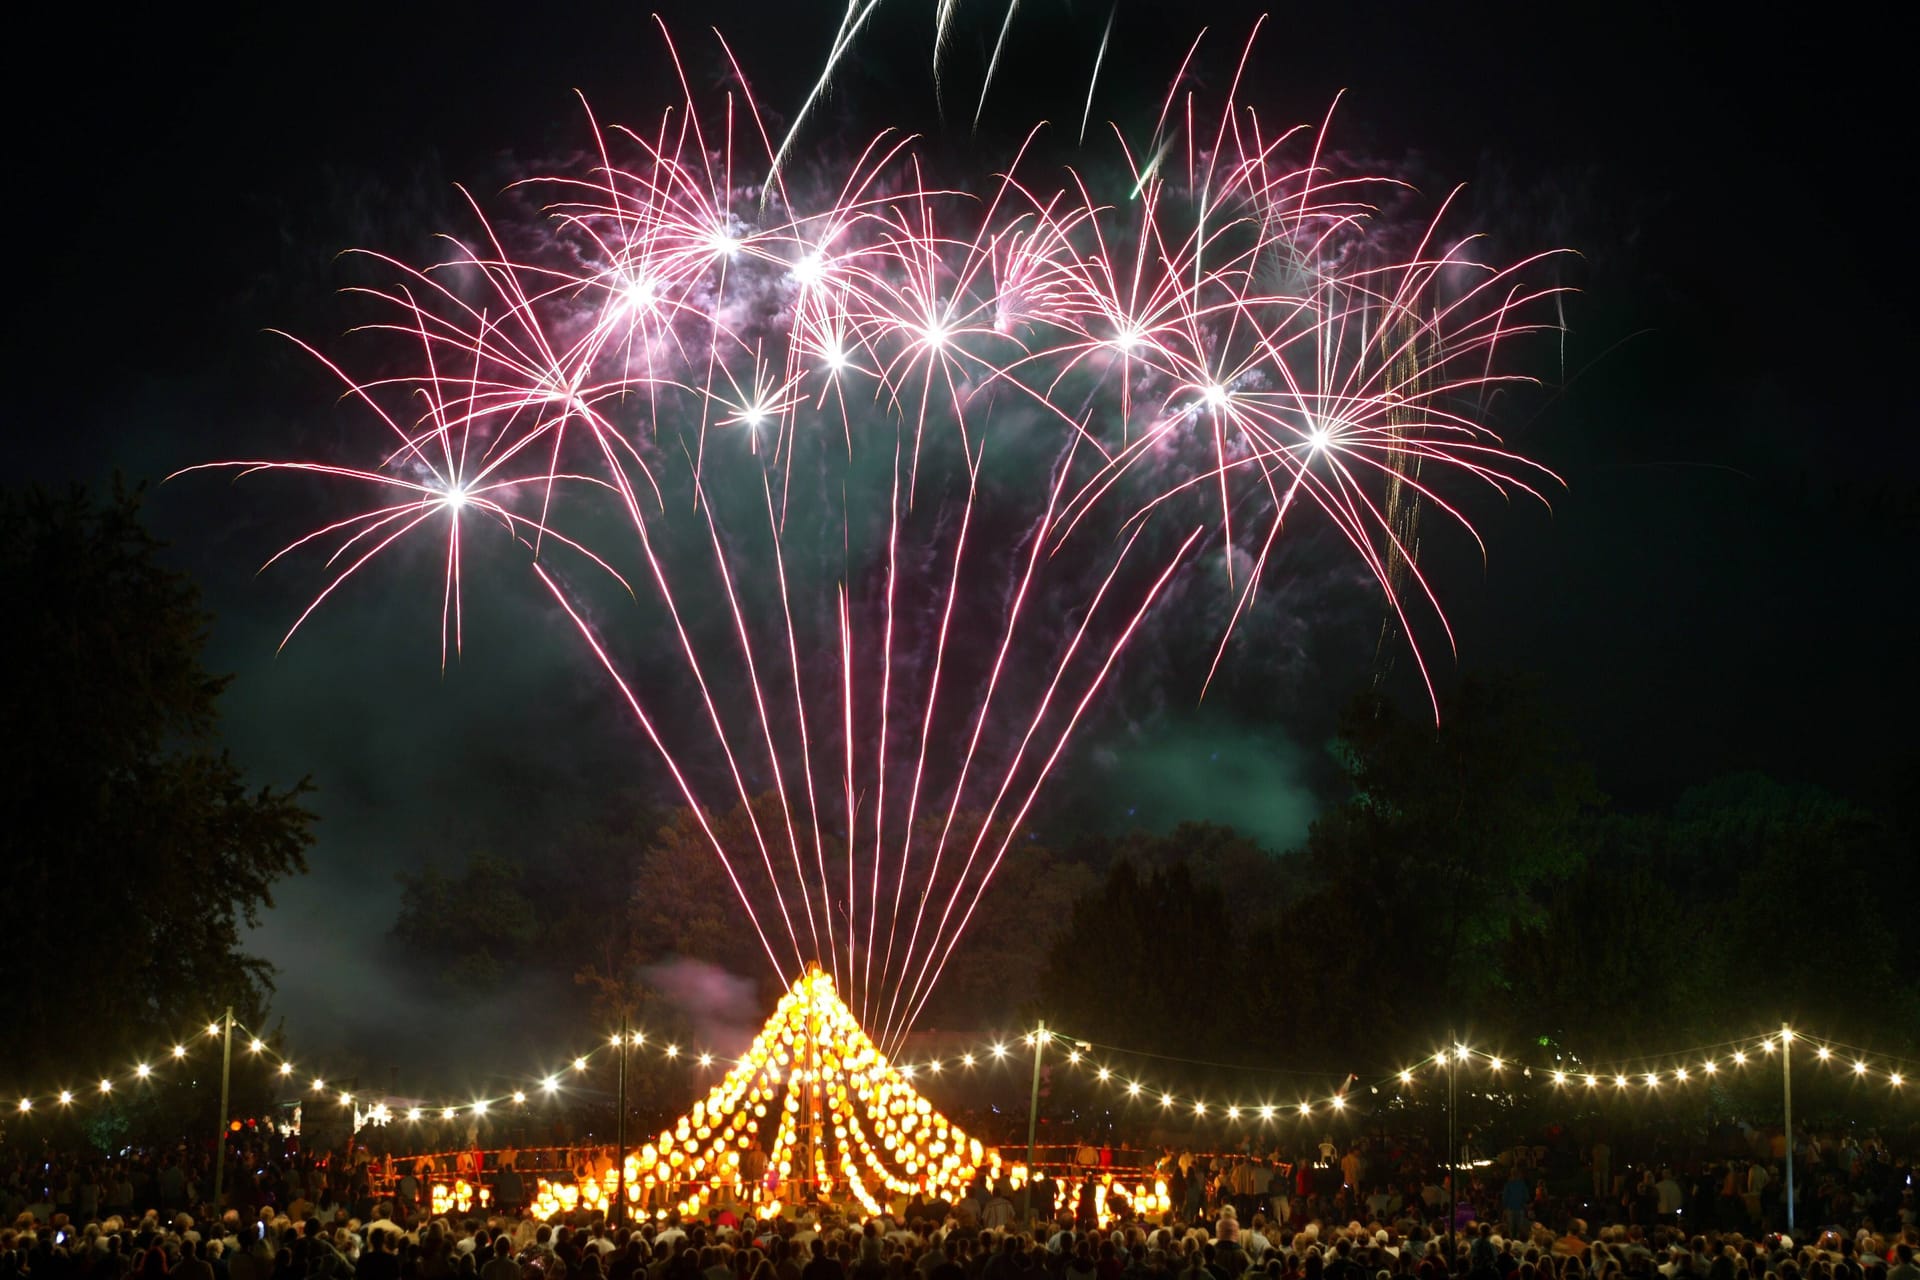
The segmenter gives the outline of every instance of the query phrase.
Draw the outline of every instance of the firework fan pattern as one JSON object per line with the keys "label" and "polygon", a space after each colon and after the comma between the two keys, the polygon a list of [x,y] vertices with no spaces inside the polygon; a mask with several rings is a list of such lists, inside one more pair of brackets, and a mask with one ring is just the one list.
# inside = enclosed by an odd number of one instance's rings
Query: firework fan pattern
{"label": "firework fan pattern", "polygon": [[1442,235],[1446,201],[1417,228],[1384,234],[1376,208],[1399,183],[1336,170],[1319,127],[1274,131],[1246,104],[1169,95],[1146,146],[1116,145],[1128,179],[1111,192],[1069,168],[1040,179],[1024,148],[991,181],[942,185],[906,138],[883,132],[831,176],[772,166],[777,148],[730,53],[733,87],[704,102],[691,91],[645,128],[589,126],[594,150],[576,170],[517,185],[543,212],[530,232],[473,207],[473,231],[428,267],[371,254],[390,284],[366,289],[383,373],[361,378],[310,346],[367,413],[365,461],[237,460],[209,466],[314,474],[362,495],[358,505],[280,550],[324,561],[322,586],[287,635],[367,568],[429,538],[439,586],[442,662],[460,651],[471,539],[506,539],[649,744],[710,845],[776,973],[791,983],[817,961],[887,1049],[913,1024],[1074,731],[1175,579],[1199,571],[1223,588],[1216,664],[1245,633],[1283,530],[1333,529],[1378,582],[1411,649],[1453,638],[1412,543],[1419,512],[1470,529],[1463,491],[1537,494],[1553,477],[1506,448],[1483,422],[1488,396],[1521,377],[1499,363],[1508,341],[1545,326],[1557,285],[1530,283],[1538,258],[1491,267]]}

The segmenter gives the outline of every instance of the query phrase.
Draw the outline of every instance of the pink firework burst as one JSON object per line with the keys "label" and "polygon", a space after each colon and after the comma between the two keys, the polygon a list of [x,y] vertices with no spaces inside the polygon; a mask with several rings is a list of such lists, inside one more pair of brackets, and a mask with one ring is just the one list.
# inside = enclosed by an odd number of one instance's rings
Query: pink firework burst
{"label": "pink firework burst", "polygon": [[[1412,536],[1424,510],[1471,530],[1461,487],[1538,495],[1552,476],[1504,446],[1481,414],[1489,396],[1521,378],[1498,360],[1508,342],[1537,329],[1555,286],[1532,284],[1539,258],[1493,267],[1444,234],[1446,200],[1403,254],[1379,233],[1375,197],[1398,184],[1338,170],[1323,157],[1326,126],[1270,131],[1233,90],[1212,110],[1171,95],[1144,145],[1118,144],[1127,179],[1113,188],[1071,170],[1040,180],[1022,153],[978,195],[929,181],[909,140],[883,132],[807,201],[774,171],[777,150],[740,75],[709,103],[689,90],[649,128],[602,128],[589,116],[594,163],[517,186],[547,201],[538,233],[509,237],[471,200],[478,233],[432,267],[372,255],[395,282],[365,291],[380,331],[412,353],[402,371],[360,381],[319,353],[382,434],[367,462],[248,460],[208,466],[303,472],[364,490],[364,508],[301,534],[273,557],[324,552],[328,579],[288,634],[373,563],[426,536],[439,544],[442,658],[461,649],[464,542],[478,532],[523,543],[534,582],[576,631],[702,828],[774,969],[789,981],[818,960],[891,1045],[916,1019],[1072,737],[1169,586],[1213,549],[1225,557],[1231,592],[1214,667],[1247,620],[1283,530],[1308,522],[1333,527],[1379,583],[1417,656],[1423,631],[1452,636]],[[621,617],[645,634],[643,659],[620,644]],[[615,604],[592,600],[597,579],[618,584]]]}

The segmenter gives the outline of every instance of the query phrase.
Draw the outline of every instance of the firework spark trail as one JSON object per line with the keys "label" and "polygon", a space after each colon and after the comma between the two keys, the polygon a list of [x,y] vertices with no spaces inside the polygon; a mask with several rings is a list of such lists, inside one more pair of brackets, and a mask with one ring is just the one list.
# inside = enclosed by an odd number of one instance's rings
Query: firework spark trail
{"label": "firework spark trail", "polygon": [[[1109,647],[1100,667],[1060,731],[1053,748],[1037,772],[1017,813],[1013,816],[984,875],[976,883],[974,894],[962,919],[947,938],[939,960],[902,1025],[909,1028],[925,1004],[979,904],[990,881],[1035,802],[1044,783],[1063,752],[1072,733],[1112,669],[1125,646],[1185,556],[1204,530],[1196,527],[1180,545],[1128,621],[1118,640]],[[982,834],[988,830],[988,823],[982,823]],[[996,796],[995,808],[1001,798]]]}
{"label": "firework spark trail", "polygon": [[857,909],[858,895],[854,857],[857,810],[855,795],[855,746],[853,706],[854,670],[852,651],[852,629],[845,588],[843,584],[838,591],[844,719],[843,733],[845,746],[845,810],[847,861],[847,951],[849,984],[857,970],[856,948],[857,922],[854,914]]}
{"label": "firework spark trail", "polygon": [[1100,73],[1111,37],[1114,19],[1117,14],[1117,1],[1110,9],[1090,76],[1086,100],[1077,140],[1084,145],[1086,130]]}
{"label": "firework spark trail", "polygon": [[723,866],[776,973],[783,968],[759,920],[751,898],[736,875],[722,843],[709,824],[702,806],[632,690],[589,626],[543,566],[535,562],[532,569],[575,626],[594,655],[617,687],[636,720],[661,755],[678,789]]}
{"label": "firework spark trail", "polygon": [[[1079,624],[1052,669],[1052,675],[1000,780],[993,800],[989,805],[930,942],[926,960],[930,962],[942,939],[946,937],[949,921],[984,841],[990,837],[992,819],[1018,774],[1026,752],[1051,707],[1053,698],[1081,647],[1110,588],[1144,529],[1144,522],[1136,525],[1087,604]],[[912,993],[917,996],[926,977],[927,968],[924,962]],[[1108,658],[1118,654],[1117,643]],[[915,1003],[910,995],[908,1008]]]}
{"label": "firework spark trail", "polygon": [[901,906],[909,873],[913,838],[926,763],[927,748],[933,737],[933,724],[954,605],[959,596],[959,580],[978,477],[978,463],[971,463],[968,494],[961,511],[961,523],[954,545],[951,573],[935,642],[933,668],[928,684],[913,775],[902,832],[898,874],[894,879],[894,897],[888,931],[887,951],[882,966],[882,986],[886,985],[890,975]]}
{"label": "firework spark trail", "polygon": [[[753,654],[752,640],[734,587],[733,574],[729,571],[711,502],[700,504],[705,516],[715,556],[716,570],[724,589],[747,672],[747,686],[751,691],[762,731],[786,829],[798,884],[806,895],[806,881],[801,859],[799,836],[795,828],[781,763],[781,753],[775,743],[765,697]],[[792,922],[778,878],[773,872],[770,857],[767,868],[777,904],[791,931]],[[801,948],[795,935],[796,962],[804,972],[810,954]],[[811,930],[813,917],[810,897],[806,897],[806,909]],[[819,951],[818,931],[812,931],[814,955]]]}
{"label": "firework spark trail", "polygon": [[[770,479],[763,474],[762,487],[765,498],[769,532],[792,673],[796,718],[816,862],[822,889],[822,899],[827,935],[826,953],[835,967],[836,981],[840,979],[833,924],[832,897],[825,864],[824,844],[820,828],[819,805],[814,786],[811,740],[806,721],[797,641],[795,634],[780,528],[775,513]],[[810,930],[814,930],[818,952],[818,934],[813,923],[810,893],[807,897]]]}
{"label": "firework spark trail", "polygon": [[[967,747],[951,791],[952,798],[935,847],[931,867],[925,880],[930,892],[920,894],[903,967],[903,972],[915,954],[927,904],[964,795],[969,772],[981,744],[981,740],[1035,572],[1048,545],[1043,533],[1051,521],[1078,438],[1073,439],[1061,464],[1056,466],[1045,512],[1029,536],[1029,546],[1024,569],[1007,602],[1005,627],[983,692],[976,704]],[[900,986],[895,984],[883,1028],[882,1043],[891,1043]]]}
{"label": "firework spark trail", "polygon": [[[1496,268],[1441,238],[1449,196],[1401,255],[1380,238],[1368,189],[1401,184],[1333,170],[1323,157],[1326,127],[1271,132],[1236,98],[1249,64],[1244,50],[1217,119],[1175,85],[1143,150],[1119,140],[1132,198],[1107,205],[1079,172],[1042,187],[1023,174],[1031,133],[979,197],[930,182],[908,139],[884,130],[855,153],[818,207],[802,207],[782,171],[792,133],[776,149],[743,78],[704,114],[669,41],[683,102],[646,129],[604,128],[589,114],[594,167],[511,187],[551,193],[543,231],[505,235],[466,191],[480,236],[424,269],[371,253],[400,283],[354,290],[390,312],[364,328],[404,339],[418,355],[411,369],[361,381],[302,342],[381,423],[378,465],[289,460],[224,463],[238,472],[291,471],[367,489],[373,500],[296,537],[269,561],[324,547],[328,578],[287,635],[370,564],[426,534],[437,537],[442,664],[464,646],[471,537],[502,530],[532,552],[537,579],[574,625],[698,821],[776,971],[788,979],[818,958],[893,1046],[920,1015],[1074,733],[1180,567],[1220,551],[1232,587],[1203,691],[1250,620],[1284,532],[1309,519],[1332,527],[1373,575],[1434,696],[1418,633],[1430,625],[1453,643],[1436,584],[1416,557],[1408,504],[1474,532],[1450,480],[1538,497],[1552,476],[1504,446],[1482,418],[1490,393],[1522,381],[1495,360],[1563,290],[1525,283],[1539,256]],[[578,588],[563,589],[548,562],[572,554],[611,576],[659,639],[646,652],[685,678],[642,699]],[[727,848],[702,802],[738,807],[752,851]],[[878,2],[853,0],[834,43],[830,74]],[[955,643],[959,621],[1000,635],[990,648]],[[754,151],[771,166],[766,184],[739,186]],[[975,504],[987,495],[1015,518],[988,523]],[[798,556],[800,528],[835,554]],[[613,514],[618,536],[576,522]]]}
{"label": "firework spark trail", "polygon": [[[900,439],[896,434],[889,507],[884,624],[883,634],[878,746],[875,753],[876,798],[874,808],[874,852],[865,977],[861,985],[862,1023],[868,1021],[875,934],[878,928],[879,882],[885,847],[884,817],[887,751],[893,668],[896,590],[897,586],[900,519]],[[853,843],[851,830],[848,843]]]}
{"label": "firework spark trail", "polygon": [[1015,18],[1019,0],[1007,0],[1007,7],[999,34],[996,40],[983,82],[980,96],[973,122],[976,131],[984,110],[984,106]]}

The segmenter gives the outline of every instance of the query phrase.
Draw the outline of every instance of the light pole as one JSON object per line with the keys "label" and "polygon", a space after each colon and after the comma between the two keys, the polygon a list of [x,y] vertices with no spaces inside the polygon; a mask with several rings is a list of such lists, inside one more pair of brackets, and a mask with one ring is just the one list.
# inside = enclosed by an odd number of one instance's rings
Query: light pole
{"label": "light pole", "polygon": [[216,1164],[213,1201],[215,1214],[223,1213],[223,1192],[226,1132],[229,1121],[229,1100],[233,1022],[233,1008],[227,1005],[223,1020],[223,1052],[219,1120],[216,1149]]}
{"label": "light pole", "polygon": [[1029,1138],[1027,1156],[1027,1172],[1023,1187],[1023,1219],[1030,1224],[1032,1220],[1032,1188],[1036,1173],[1037,1114],[1044,1048],[1051,1036],[1042,1020],[1037,1024],[1033,1037],[1034,1052],[1029,1115]]}
{"label": "light pole", "polygon": [[1783,1023],[1781,1034],[1781,1051],[1783,1074],[1784,1135],[1787,1233],[1790,1237],[1795,1231],[1794,1177],[1794,1150],[1791,1084],[1792,1031],[1788,1024]]}
{"label": "light pole", "polygon": [[616,1171],[616,1191],[613,1211],[609,1216],[609,1224],[616,1227],[624,1224],[626,1219],[626,1205],[625,1162],[627,1105],[626,1088],[628,1048],[630,1041],[628,1016],[623,1012],[619,1037],[617,1084],[616,1149],[615,1155]]}
{"label": "light pole", "polygon": [[1456,1157],[1456,1145],[1457,1069],[1461,1054],[1460,1046],[1456,1045],[1446,1051],[1448,1066],[1448,1083],[1446,1181],[1448,1198],[1446,1274],[1451,1274],[1456,1254],[1455,1223],[1457,1216],[1458,1197],[1457,1190],[1458,1164]]}

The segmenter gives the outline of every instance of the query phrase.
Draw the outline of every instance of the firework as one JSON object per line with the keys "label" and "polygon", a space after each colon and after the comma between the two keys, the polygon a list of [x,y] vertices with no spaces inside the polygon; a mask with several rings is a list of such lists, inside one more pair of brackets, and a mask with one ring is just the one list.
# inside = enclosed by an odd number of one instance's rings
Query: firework
{"label": "firework", "polygon": [[[1514,379],[1495,359],[1556,290],[1527,284],[1529,261],[1494,269],[1442,237],[1440,215],[1400,254],[1378,230],[1375,201],[1395,184],[1337,170],[1323,158],[1324,126],[1273,133],[1231,93],[1212,113],[1171,95],[1144,147],[1117,146],[1127,177],[1112,191],[1070,170],[1040,181],[1020,155],[979,195],[946,190],[903,139],[887,133],[799,189],[735,67],[735,89],[705,103],[689,90],[649,128],[603,128],[589,116],[596,163],[518,187],[541,201],[537,230],[513,229],[470,200],[478,234],[426,268],[374,255],[393,283],[363,291],[382,314],[370,328],[413,353],[401,371],[363,380],[321,354],[384,437],[368,462],[241,461],[216,466],[308,472],[364,491],[364,507],[302,535],[278,554],[324,549],[330,576],[289,633],[366,567],[425,536],[436,539],[443,661],[460,650],[469,539],[505,535],[524,546],[534,582],[578,634],[693,811],[774,968],[790,983],[819,961],[882,1046],[895,1045],[922,1008],[1071,737],[1171,582],[1218,554],[1231,584],[1220,648],[1245,622],[1284,528],[1330,525],[1375,576],[1411,645],[1430,627],[1452,639],[1413,544],[1414,514],[1426,508],[1467,526],[1458,482],[1532,494],[1550,476],[1504,448],[1476,415],[1489,394]],[[748,836],[727,840],[707,815],[736,807]]]}

